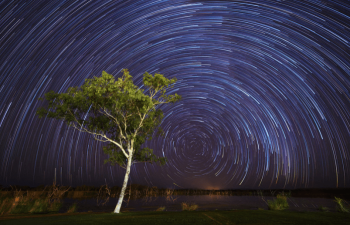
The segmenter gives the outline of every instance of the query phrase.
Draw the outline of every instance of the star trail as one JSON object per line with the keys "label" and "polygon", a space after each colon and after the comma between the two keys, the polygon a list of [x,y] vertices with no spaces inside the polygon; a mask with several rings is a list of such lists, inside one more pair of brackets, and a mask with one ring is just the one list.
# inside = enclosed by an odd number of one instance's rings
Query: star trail
{"label": "star trail", "polygon": [[131,167],[131,183],[162,187],[214,189],[237,188],[244,189],[275,188],[350,187],[350,1],[313,0],[293,1],[276,0],[252,1],[241,0],[223,1],[172,0],[48,1],[44,0],[14,1],[0,0],[0,184],[7,185],[16,184],[34,186],[52,183],[55,178],[60,185],[100,185],[121,186],[125,170],[102,162],[108,157],[102,150],[103,143],[97,142],[88,133],[81,133],[57,120],[37,118],[35,112],[44,103],[37,100],[50,90],[62,93],[69,87],[82,85],[85,79],[100,76],[103,70],[117,77],[121,77],[123,68],[128,68],[135,84],[142,88],[143,72],[160,73],[170,79],[176,77],[178,81],[168,94],[178,93],[183,98],[178,103],[161,106],[165,116],[161,125],[165,133],[164,138],[155,137],[146,143],[157,155],[168,157],[168,163],[163,167],[153,164],[136,164]]}

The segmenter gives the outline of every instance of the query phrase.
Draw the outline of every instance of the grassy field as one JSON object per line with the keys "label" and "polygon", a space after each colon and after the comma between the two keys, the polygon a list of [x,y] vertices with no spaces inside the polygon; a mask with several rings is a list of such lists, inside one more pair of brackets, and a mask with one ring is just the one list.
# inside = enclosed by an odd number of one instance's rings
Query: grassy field
{"label": "grassy field", "polygon": [[297,225],[301,224],[320,225],[320,224],[349,225],[350,217],[349,213],[329,212],[302,212],[282,211],[260,210],[232,210],[230,211],[193,211],[171,212],[127,212],[119,214],[109,213],[74,213],[35,215],[8,215],[0,217],[0,224],[5,225],[19,225],[58,224],[56,225],[72,224],[76,225],[81,224],[127,224],[132,225],[149,224],[153,225],[162,224],[219,224],[240,224],[261,225],[284,224]]}

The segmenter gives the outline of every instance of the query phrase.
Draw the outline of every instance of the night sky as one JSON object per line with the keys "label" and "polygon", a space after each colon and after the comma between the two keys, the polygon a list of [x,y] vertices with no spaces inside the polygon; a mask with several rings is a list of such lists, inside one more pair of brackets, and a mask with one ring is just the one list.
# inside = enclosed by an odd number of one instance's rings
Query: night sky
{"label": "night sky", "polygon": [[153,164],[136,164],[131,167],[131,183],[170,188],[228,189],[319,188],[350,187],[350,1],[338,1],[236,0],[227,1],[155,0],[71,1],[23,0],[15,1],[6,0],[0,2],[0,185],[51,185],[55,177],[58,185],[122,186],[125,170],[102,162],[108,157],[102,150],[103,144],[94,140],[90,134],[78,132],[61,121],[45,118],[40,120],[36,115],[37,108],[46,104],[37,100],[50,90],[62,93],[69,87],[82,85],[85,79],[100,76],[103,70],[117,77],[121,77],[123,68],[128,68],[135,84],[141,87],[144,72],[164,74],[167,78],[178,78],[177,84],[168,94],[178,93],[183,98],[178,103],[160,106],[165,116],[161,126],[166,134],[164,138],[155,138],[143,145],[154,149],[156,155],[168,157],[168,163],[163,167]]}

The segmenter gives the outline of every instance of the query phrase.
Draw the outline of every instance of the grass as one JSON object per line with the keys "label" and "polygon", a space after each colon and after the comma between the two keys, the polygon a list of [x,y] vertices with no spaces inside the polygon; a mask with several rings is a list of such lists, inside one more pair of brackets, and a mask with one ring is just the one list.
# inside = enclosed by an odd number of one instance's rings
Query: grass
{"label": "grass", "polygon": [[183,211],[194,211],[198,209],[198,205],[193,203],[190,203],[182,202],[181,205]]}
{"label": "grass", "polygon": [[287,201],[287,196],[282,195],[278,194],[276,199],[271,201],[270,200],[268,201],[267,202],[269,210],[284,210],[290,207],[289,206],[289,205]]}
{"label": "grass", "polygon": [[159,207],[156,211],[165,211],[166,207],[162,206],[163,207]]}
{"label": "grass", "polygon": [[317,209],[320,210],[322,212],[329,212],[329,209],[326,207],[321,206]]}
{"label": "grass", "polygon": [[[48,199],[41,199],[43,198],[34,199],[14,197],[8,197],[4,196],[0,198],[0,215],[13,214],[20,214],[29,213],[33,214],[44,213],[58,213],[58,212],[62,206],[63,205],[61,201],[57,200],[52,202]],[[70,212],[75,212],[76,210],[76,203],[67,211]]]}
{"label": "grass", "polygon": [[[48,201],[44,199],[37,199],[32,206],[31,203],[28,208],[28,209],[31,208],[29,211],[31,213],[45,213],[49,211],[49,206],[50,206]],[[11,213],[14,213],[12,210]],[[19,207],[14,208],[16,209]]]}
{"label": "grass", "polygon": [[13,217],[12,219],[0,218],[0,223],[3,225],[9,224],[14,225],[31,225],[50,224],[54,225],[71,224],[77,225],[82,224],[128,224],[132,225],[147,224],[155,225],[160,224],[210,224],[257,224],[262,225],[267,224],[271,225],[278,224],[288,224],[292,225],[303,224],[315,225],[330,224],[335,224],[340,225],[347,224],[350,219],[350,214],[336,212],[332,213],[312,212],[273,211],[261,210],[235,210],[233,211],[201,211],[163,212],[127,212],[119,214],[110,213],[90,214],[85,213],[54,215],[42,215],[39,217],[29,218]]}
{"label": "grass", "polygon": [[335,200],[333,200],[337,203],[337,207],[336,207],[338,212],[349,213],[349,208],[346,207],[344,202],[345,202],[343,199],[335,197]]}
{"label": "grass", "polygon": [[[43,192],[37,196],[35,196],[27,191],[27,195],[25,196],[24,192],[15,190],[12,197],[4,194],[0,191],[0,215],[13,214],[20,214],[29,213],[33,214],[44,213],[57,213],[62,206],[61,198],[64,194],[69,188],[67,190],[63,190],[57,187],[54,183],[50,190],[48,192],[46,196],[43,196]],[[75,203],[67,212],[76,212],[76,205]]]}
{"label": "grass", "polygon": [[68,209],[67,213],[73,213],[77,211],[77,207],[78,208],[76,203],[75,203]]}

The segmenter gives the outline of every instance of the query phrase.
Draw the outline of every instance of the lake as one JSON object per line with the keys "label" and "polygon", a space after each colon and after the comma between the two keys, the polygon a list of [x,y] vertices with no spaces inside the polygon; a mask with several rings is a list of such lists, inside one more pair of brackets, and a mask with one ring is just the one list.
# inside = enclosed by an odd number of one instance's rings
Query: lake
{"label": "lake", "polygon": [[[129,200],[125,198],[122,206],[121,211],[154,211],[161,206],[165,206],[167,211],[181,211],[181,203],[184,202],[197,204],[199,206],[198,210],[228,210],[247,209],[256,210],[259,208],[268,209],[266,201],[271,200],[275,198],[269,196],[262,198],[258,196],[233,196],[198,195],[194,196],[172,196],[172,199],[164,197],[158,197]],[[63,198],[63,205],[59,212],[60,213],[66,212],[71,205],[76,202],[78,207],[76,212],[85,212],[89,211],[98,212],[113,212],[117,203],[118,198],[110,198],[108,202],[102,206],[103,200],[99,201],[99,206],[97,206],[97,198],[82,199],[78,200],[79,199]],[[291,197],[288,198],[289,210],[298,211],[317,211],[317,208],[321,206],[329,208],[330,211],[335,211],[336,205],[334,199],[324,198],[299,198]]]}

